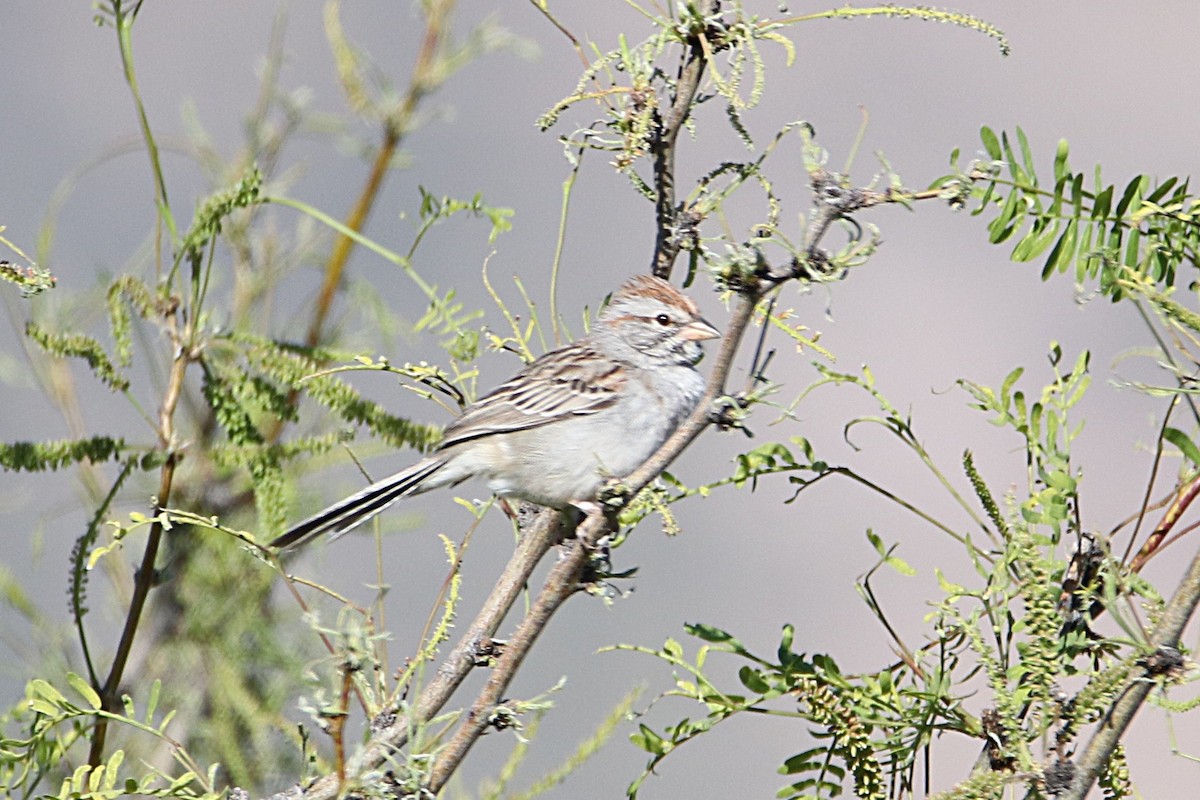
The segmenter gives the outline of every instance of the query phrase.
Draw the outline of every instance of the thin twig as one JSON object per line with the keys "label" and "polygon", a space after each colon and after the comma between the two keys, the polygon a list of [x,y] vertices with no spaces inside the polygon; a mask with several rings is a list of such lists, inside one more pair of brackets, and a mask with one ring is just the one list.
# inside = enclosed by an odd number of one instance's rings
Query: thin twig
{"label": "thin twig", "polygon": [[1185,485],[1179,488],[1174,500],[1152,533],[1131,563],[1129,568],[1131,572],[1139,572],[1146,562],[1151,558],[1183,514],[1200,493],[1200,475],[1196,475]]}
{"label": "thin twig", "polygon": [[[159,417],[159,445],[167,455],[161,470],[155,513],[160,517],[151,525],[141,563],[135,579],[134,588],[122,633],[106,680],[100,692],[103,711],[116,712],[119,708],[119,695],[125,668],[150,590],[156,584],[156,562],[163,531],[161,513],[169,506],[178,454],[175,449],[174,415],[182,390],[187,367],[192,357],[185,347],[178,345]],[[89,753],[89,764],[95,768],[103,761],[108,719],[103,716],[97,716]],[[185,333],[183,340],[191,338]]]}
{"label": "thin twig", "polygon": [[[445,24],[454,5],[454,0],[444,0],[429,6],[421,45],[404,98],[396,109],[384,119],[382,141],[376,153],[366,182],[346,220],[346,226],[357,232],[361,232],[372,209],[401,141],[411,129],[416,111],[421,101],[436,84],[437,56]],[[354,247],[353,239],[341,234],[337,239],[326,265],[323,283],[318,296],[306,343],[312,348],[321,342],[324,324],[341,281],[345,266]]]}
{"label": "thin twig", "polygon": [[[675,171],[676,143],[679,134],[690,113],[707,62],[698,36],[690,43],[684,55],[671,104],[650,145],[654,158],[653,169],[656,198],[656,242],[651,268],[653,274],[664,279],[669,278],[680,249],[680,242],[677,236]],[[707,0],[701,13],[706,17],[716,13],[719,3],[715,0]]]}
{"label": "thin twig", "polygon": [[[1120,563],[1127,563],[1135,545],[1145,516],[1150,509],[1150,498],[1154,488],[1164,453],[1165,432],[1170,422],[1171,417],[1180,400],[1177,394],[1170,400],[1156,439],[1156,448],[1142,503],[1136,516],[1136,522]],[[1110,537],[1116,533],[1120,526],[1110,533]]]}

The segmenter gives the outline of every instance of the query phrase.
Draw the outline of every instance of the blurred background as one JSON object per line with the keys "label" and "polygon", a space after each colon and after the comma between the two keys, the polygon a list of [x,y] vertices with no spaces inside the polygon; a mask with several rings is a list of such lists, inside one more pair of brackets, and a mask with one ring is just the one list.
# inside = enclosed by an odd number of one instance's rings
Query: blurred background
{"label": "blurred background", "polygon": [[[958,3],[955,9],[982,16],[1005,32],[1013,52],[1004,58],[994,40],[962,28],[909,20],[815,21],[791,29],[798,58],[785,69],[781,50],[762,43],[769,69],[764,104],[744,118],[760,144],[788,121],[808,120],[835,169],[843,165],[865,117],[870,120],[852,174],[861,186],[877,172],[879,150],[909,187],[920,188],[949,171],[950,151],[980,157],[979,127],[1026,131],[1040,167],[1049,175],[1055,144],[1066,137],[1077,171],[1101,162],[1107,180],[1122,185],[1132,174],[1185,175],[1195,172],[1200,93],[1193,78],[1200,6],[1186,2],[1104,5],[1077,2]],[[1093,388],[1074,416],[1088,421],[1073,456],[1083,467],[1084,527],[1107,531],[1141,504],[1163,404],[1125,387],[1126,380],[1155,378],[1152,360],[1123,358],[1154,344],[1133,308],[1090,297],[1065,275],[1042,284],[1039,264],[1010,264],[1007,248],[987,246],[983,219],[928,203],[871,210],[859,218],[880,228],[884,244],[876,256],[842,283],[781,298],[849,373],[869,364],[881,391],[905,410],[937,463],[965,489],[958,464],[966,447],[996,491],[1025,481],[1020,441],[969,408],[958,378],[995,386],[1018,364],[1035,392],[1052,376],[1045,354],[1057,340],[1070,364],[1083,347],[1092,349]],[[677,508],[684,535],[667,539],[649,519],[617,554],[617,568],[639,567],[630,593],[609,605],[578,597],[554,620],[512,690],[531,697],[567,677],[535,739],[527,780],[562,760],[634,684],[647,686],[640,704],[672,685],[666,666],[646,656],[595,651],[618,642],[658,647],[688,622],[706,622],[736,633],[751,649],[772,653],[784,623],[796,625],[796,650],[833,653],[846,672],[875,669],[893,659],[885,633],[854,591],[854,580],[876,562],[865,532],[870,527],[919,570],[914,578],[882,573],[874,585],[890,621],[911,644],[923,642],[925,598],[936,596],[935,564],[957,581],[973,574],[943,534],[857,486],[828,480],[795,500],[784,480],[764,480],[754,492],[727,489]],[[386,246],[405,251],[414,233],[419,190],[513,208],[513,230],[489,244],[487,222],[462,220],[434,229],[414,265],[432,283],[459,286],[465,303],[490,310],[483,323],[500,332],[506,324],[479,279],[483,266],[507,303],[521,308],[515,275],[544,310],[568,165],[558,138],[599,119],[599,109],[579,103],[548,133],[535,120],[576,86],[581,65],[569,42],[530,3],[461,2],[454,17],[462,32],[488,18],[511,38],[468,64],[422,107],[423,125],[404,142],[404,168],[390,178],[365,232]],[[61,293],[84,293],[149,258],[154,208],[151,180],[112,31],[94,26],[88,5],[9,4],[0,15],[8,46],[0,87],[0,220],[5,236],[32,254],[51,205],[57,208],[48,258]],[[145,5],[133,36],[141,92],[164,151],[169,191],[180,217],[213,188],[191,153],[197,141],[228,158],[242,145],[273,28],[282,24],[280,88],[304,106],[310,121],[282,152],[287,194],[343,218],[367,173],[361,146],[378,138],[374,127],[334,124],[347,112],[316,2],[209,2]],[[72,639],[64,596],[69,551],[92,511],[72,473],[0,475],[5,566],[55,627],[36,626],[10,606],[0,608],[0,702],[16,702],[39,652]],[[709,431],[672,469],[689,486],[729,474],[735,454],[764,441],[806,436],[826,460],[853,465],[887,488],[958,524],[965,523],[931,476],[881,430],[857,428],[848,447],[841,428],[852,417],[877,411],[863,394],[848,387],[814,393],[785,424],[760,407],[748,424],[758,441]],[[584,160],[567,220],[559,305],[573,333],[582,331],[582,316],[628,275],[647,270],[653,247],[653,208],[595,154]],[[641,796],[771,796],[786,780],[774,770],[808,738],[797,720],[738,718],[667,759]],[[389,515],[384,543],[390,629],[397,659],[414,647],[446,570],[439,532],[458,538],[471,520],[444,492],[409,501]],[[0,326],[1,440],[65,438],[73,434],[28,375],[20,349],[27,303],[6,290],[7,324]],[[1178,796],[1181,781],[1198,776],[1196,757],[1200,725],[1146,709],[1127,742],[1134,778],[1146,796]],[[419,45],[420,20],[412,4],[361,1],[342,8],[344,31],[399,88],[405,84]],[[426,300],[396,268],[360,248],[348,268],[355,288],[338,300],[339,340],[353,348],[370,298],[410,323],[423,316]],[[366,603],[377,580],[373,537],[352,536],[308,552],[296,569]],[[630,4],[560,4],[552,10],[572,33],[607,50],[650,33],[650,26]],[[551,797],[618,797],[646,759],[620,734]],[[699,138],[681,138],[680,184],[746,153],[714,104],[700,115]],[[494,513],[475,536],[465,566],[464,620],[512,551],[508,523]],[[87,428],[149,441],[153,434],[121,398],[88,387],[80,415]],[[319,259],[297,265],[276,305],[260,310],[277,336],[311,305],[321,276]],[[442,424],[450,418],[380,374],[363,374],[354,383],[395,413]],[[773,158],[786,223],[807,210],[807,181],[796,140]],[[360,480],[348,457],[302,483],[296,516],[334,500]],[[779,339],[771,373],[786,404],[817,376],[812,355]],[[932,754],[932,789],[945,789],[968,773],[977,745],[949,742]],[[437,339],[399,328],[375,346],[394,363],[439,358]],[[512,742],[495,734],[480,742],[457,786],[467,794],[500,763]],[[102,579],[91,588],[93,643],[118,632],[124,607]],[[284,208],[268,217],[283,238],[329,236]],[[103,296],[70,307],[72,321],[98,336],[104,329]],[[514,356],[484,356],[480,388],[493,386],[520,366]],[[727,315],[703,277],[691,292],[718,328]],[[124,491],[112,516],[148,508],[148,484]],[[1188,550],[1154,561],[1147,576],[1166,585]],[[409,462],[412,452],[370,459],[376,476]],[[655,710],[657,725],[695,712],[668,700]],[[753,221],[762,209],[733,205],[732,223]],[[825,7],[793,2],[795,15]]]}

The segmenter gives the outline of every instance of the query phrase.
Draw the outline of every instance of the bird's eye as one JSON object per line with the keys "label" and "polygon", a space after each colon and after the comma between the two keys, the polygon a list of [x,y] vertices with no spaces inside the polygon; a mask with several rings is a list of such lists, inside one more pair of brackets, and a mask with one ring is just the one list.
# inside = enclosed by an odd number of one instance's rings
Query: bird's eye
{"label": "bird's eye", "polygon": [[658,315],[655,319],[658,324],[664,327],[670,325],[671,321],[670,316],[664,313]]}

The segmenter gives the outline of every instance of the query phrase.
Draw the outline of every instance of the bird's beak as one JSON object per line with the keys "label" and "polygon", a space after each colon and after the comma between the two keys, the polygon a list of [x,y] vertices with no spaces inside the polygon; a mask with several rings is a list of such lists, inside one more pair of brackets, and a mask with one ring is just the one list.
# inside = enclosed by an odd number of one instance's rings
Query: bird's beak
{"label": "bird's beak", "polygon": [[712,325],[702,318],[697,318],[682,327],[679,333],[680,337],[686,340],[693,341],[701,341],[721,337],[721,333]]}

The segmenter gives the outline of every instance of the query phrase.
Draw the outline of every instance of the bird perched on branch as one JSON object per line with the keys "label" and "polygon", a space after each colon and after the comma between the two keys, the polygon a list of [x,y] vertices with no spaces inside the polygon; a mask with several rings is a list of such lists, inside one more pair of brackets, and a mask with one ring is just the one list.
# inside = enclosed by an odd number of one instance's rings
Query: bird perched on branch
{"label": "bird perched on branch", "polygon": [[700,316],[696,304],[665,280],[643,274],[626,282],[612,297],[587,337],[544,355],[468,408],[446,429],[443,441],[430,456],[343,499],[299,523],[270,544],[278,548],[294,547],[325,533],[335,537],[375,516],[400,498],[459,483],[473,477],[483,478],[494,493],[560,509],[573,506],[586,510],[592,506],[607,478],[627,476],[649,458],[692,411],[704,392],[704,380],[694,368],[702,355],[701,342],[721,334]]}

